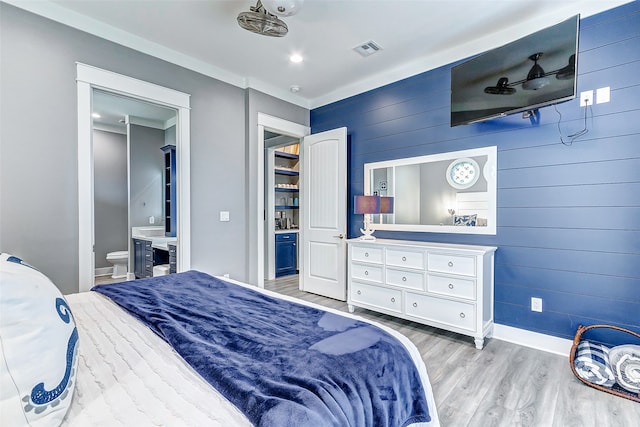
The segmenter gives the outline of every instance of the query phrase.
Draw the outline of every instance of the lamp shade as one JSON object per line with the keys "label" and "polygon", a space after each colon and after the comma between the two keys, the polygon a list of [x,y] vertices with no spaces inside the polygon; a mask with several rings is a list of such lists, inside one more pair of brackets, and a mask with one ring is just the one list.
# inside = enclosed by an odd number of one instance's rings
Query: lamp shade
{"label": "lamp shade", "polygon": [[380,208],[379,213],[382,214],[390,214],[394,212],[394,198],[392,197],[386,197],[382,196],[384,197],[380,197]]}
{"label": "lamp shade", "polygon": [[375,196],[362,195],[360,196],[354,196],[354,214],[372,214],[380,212],[380,196]]}

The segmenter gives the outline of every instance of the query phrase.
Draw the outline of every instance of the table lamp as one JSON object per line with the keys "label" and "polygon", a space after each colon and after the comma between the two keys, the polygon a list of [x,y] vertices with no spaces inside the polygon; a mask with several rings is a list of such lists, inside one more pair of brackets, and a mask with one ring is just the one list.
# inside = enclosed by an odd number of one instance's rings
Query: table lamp
{"label": "table lamp", "polygon": [[359,228],[363,235],[359,238],[362,240],[375,240],[375,237],[371,234],[375,231],[370,229],[370,219],[369,215],[380,213],[380,196],[362,195],[354,197],[354,214],[364,214],[364,228]]}

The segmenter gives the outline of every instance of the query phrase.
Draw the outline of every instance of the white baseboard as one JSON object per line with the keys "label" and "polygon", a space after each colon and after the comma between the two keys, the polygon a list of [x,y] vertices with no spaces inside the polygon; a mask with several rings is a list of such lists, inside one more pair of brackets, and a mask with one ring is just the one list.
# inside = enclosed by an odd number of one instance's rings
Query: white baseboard
{"label": "white baseboard", "polygon": [[526,330],[499,324],[494,324],[494,330],[493,337],[497,339],[532,348],[564,356],[568,358],[572,344],[572,340],[565,339]]}
{"label": "white baseboard", "polygon": [[113,273],[113,267],[104,267],[100,268],[95,268],[95,276],[111,276]]}

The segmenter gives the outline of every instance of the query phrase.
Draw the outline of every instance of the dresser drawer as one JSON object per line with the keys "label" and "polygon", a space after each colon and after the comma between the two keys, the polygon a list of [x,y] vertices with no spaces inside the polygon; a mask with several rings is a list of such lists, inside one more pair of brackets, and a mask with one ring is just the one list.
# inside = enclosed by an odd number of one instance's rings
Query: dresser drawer
{"label": "dresser drawer", "polygon": [[423,270],[425,265],[425,252],[417,252],[409,251],[398,249],[386,249],[386,264],[388,265],[405,267],[419,269]]}
{"label": "dresser drawer", "polygon": [[469,279],[465,279],[454,277],[450,277],[434,275],[429,274],[427,277],[427,290],[430,292],[472,300],[476,300],[475,291],[475,286],[476,288],[475,280]]}
{"label": "dresser drawer", "polygon": [[386,283],[392,285],[407,288],[419,290],[424,290],[424,273],[402,270],[395,269],[391,268],[387,268],[386,273]]}
{"label": "dresser drawer", "polygon": [[364,247],[353,246],[351,252],[351,259],[354,261],[366,262],[375,263],[381,264],[383,259],[383,252],[382,248],[378,248]]}
{"label": "dresser drawer", "polygon": [[456,328],[464,329],[470,331],[475,331],[475,305],[471,304],[432,297],[424,295],[419,295],[407,292],[406,297],[405,313],[411,316],[452,326]]}
{"label": "dresser drawer", "polygon": [[360,303],[390,311],[401,313],[402,303],[401,305],[402,291],[358,283],[351,283],[350,295],[351,301],[355,303]]}
{"label": "dresser drawer", "polygon": [[432,271],[471,276],[476,276],[475,265],[475,258],[470,256],[463,256],[444,254],[437,254],[429,253],[428,258],[428,270]]}
{"label": "dresser drawer", "polygon": [[383,270],[382,266],[378,266],[355,264],[351,264],[350,273],[352,278],[383,283]]}

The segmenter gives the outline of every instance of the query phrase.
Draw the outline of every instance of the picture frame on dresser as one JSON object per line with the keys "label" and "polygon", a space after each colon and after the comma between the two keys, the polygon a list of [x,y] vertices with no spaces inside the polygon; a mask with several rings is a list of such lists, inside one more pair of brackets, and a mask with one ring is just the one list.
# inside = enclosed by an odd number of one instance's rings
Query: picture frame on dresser
{"label": "picture frame on dresser", "polygon": [[476,349],[483,349],[485,338],[492,336],[494,321],[494,254],[498,247],[382,239],[372,240],[349,239],[348,243],[348,277],[347,302],[350,313],[359,307],[473,337]]}

